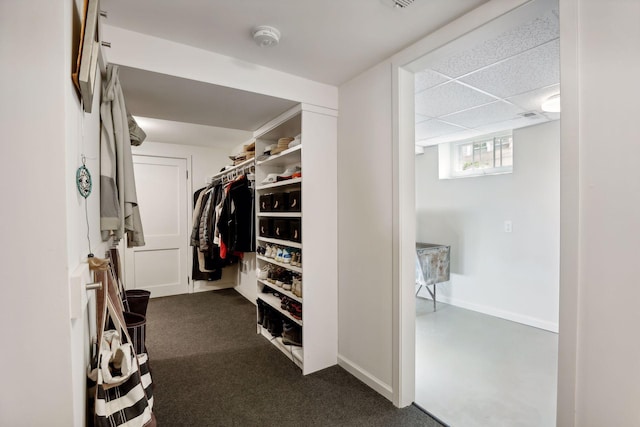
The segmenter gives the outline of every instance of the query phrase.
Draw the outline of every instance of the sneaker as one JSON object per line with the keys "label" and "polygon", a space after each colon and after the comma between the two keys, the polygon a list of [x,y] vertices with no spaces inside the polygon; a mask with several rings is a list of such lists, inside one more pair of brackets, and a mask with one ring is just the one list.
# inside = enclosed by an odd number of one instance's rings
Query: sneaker
{"label": "sneaker", "polygon": [[285,170],[282,174],[276,175],[276,180],[278,181],[282,181],[294,178],[295,177],[300,177],[301,175],[301,168],[298,166],[294,166],[296,167],[289,168]]}
{"label": "sneaker", "polygon": [[275,261],[282,262],[283,249],[279,247],[278,247],[276,251],[276,253],[275,258],[274,256]]}
{"label": "sneaker", "polygon": [[291,262],[291,254],[287,248],[283,248],[281,258],[281,262],[283,262],[285,264],[290,264]]}
{"label": "sneaker", "polygon": [[265,265],[264,267],[257,269],[256,274],[257,278],[261,280],[266,280],[268,277],[270,269],[270,267],[269,265]]}
{"label": "sneaker", "polygon": [[302,318],[302,304],[294,301],[291,301],[289,305],[289,309],[288,310],[291,315],[295,318],[299,320],[303,319]]}

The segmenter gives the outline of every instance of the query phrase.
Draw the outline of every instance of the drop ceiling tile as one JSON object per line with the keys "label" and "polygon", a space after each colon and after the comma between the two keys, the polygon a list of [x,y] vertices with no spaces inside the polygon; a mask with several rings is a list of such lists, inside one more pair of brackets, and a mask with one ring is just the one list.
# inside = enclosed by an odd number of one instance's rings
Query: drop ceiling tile
{"label": "drop ceiling tile", "polygon": [[461,131],[466,129],[456,126],[445,123],[436,119],[433,119],[417,124],[415,130],[415,137],[416,141],[423,140],[443,135]]}
{"label": "drop ceiling tile", "polygon": [[532,118],[518,118],[501,122],[495,123],[477,128],[477,130],[482,131],[483,134],[486,134],[525,127],[543,123],[549,121],[547,118],[541,115],[538,115]]}
{"label": "drop ceiling tile", "polygon": [[482,135],[483,133],[476,130],[471,129],[469,130],[465,130],[458,132],[451,133],[423,140],[416,141],[417,145],[425,146],[429,146],[436,145],[442,143],[456,141],[461,141],[473,138]]}
{"label": "drop ceiling tile", "polygon": [[445,77],[431,70],[428,69],[415,73],[415,92],[417,93],[445,82],[449,80]]}
{"label": "drop ceiling tile", "polygon": [[506,99],[510,102],[517,105],[526,111],[534,111],[541,112],[541,103],[551,96],[560,93],[560,84],[554,85],[538,89]]}
{"label": "drop ceiling tile", "polygon": [[415,122],[416,124],[424,121],[427,120],[431,119],[431,117],[426,116],[419,114],[415,114]]}
{"label": "drop ceiling tile", "polygon": [[456,113],[442,117],[446,122],[470,128],[474,128],[485,125],[517,118],[519,113],[525,112],[518,107],[503,101],[496,101],[496,102],[467,110],[462,112]]}
{"label": "drop ceiling tile", "polygon": [[495,101],[496,99],[456,82],[451,82],[424,91],[416,95],[415,100],[415,112],[424,115],[432,117],[437,117]]}
{"label": "drop ceiling tile", "polygon": [[469,75],[459,80],[479,89],[493,94],[497,96],[505,98],[528,92],[540,88],[559,83],[559,41],[557,40],[526,52],[522,54]]}
{"label": "drop ceiling tile", "polygon": [[436,62],[430,68],[443,74],[454,77],[458,77],[543,44],[559,37],[559,23],[557,15],[550,11],[540,17],[515,28],[506,31],[492,39],[486,40],[447,58]]}

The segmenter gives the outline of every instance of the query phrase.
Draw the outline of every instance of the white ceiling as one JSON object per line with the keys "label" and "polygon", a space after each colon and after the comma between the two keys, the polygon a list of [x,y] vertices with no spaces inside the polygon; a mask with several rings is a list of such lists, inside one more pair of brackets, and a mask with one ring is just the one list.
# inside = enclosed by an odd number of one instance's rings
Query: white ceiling
{"label": "white ceiling", "polygon": [[147,135],[146,141],[206,146],[231,149],[251,139],[254,131],[275,117],[294,106],[295,102],[265,95],[230,88],[124,66],[120,66],[119,76],[128,111],[136,117],[138,123]]}
{"label": "white ceiling", "polygon": [[[107,24],[208,50],[327,84],[340,85],[438,28],[480,5],[487,0],[417,0],[408,8],[393,8],[391,0],[191,0],[186,1],[164,0],[102,0],[100,8],[108,12]],[[250,30],[259,25],[271,25],[279,29],[282,35],[280,45],[270,48],[262,48],[253,43]]]}
{"label": "white ceiling", "polygon": [[[538,0],[534,6],[519,14],[516,20],[486,24],[500,27],[477,32],[478,36],[471,35],[442,49],[447,52],[431,53],[432,59],[424,58],[420,62],[428,64],[415,78],[416,144],[426,146],[449,141],[462,140],[480,135],[517,128],[559,119],[559,113],[546,113],[541,111],[540,104],[549,96],[559,93],[559,27],[557,1],[549,0]],[[536,113],[530,117],[523,117],[523,113]],[[489,32],[491,36],[479,36]]]}
{"label": "white ceiling", "polygon": [[[487,0],[417,0],[406,9],[390,7],[393,0],[304,1],[298,0],[191,0],[187,2],[168,0],[102,0],[100,8],[108,12],[107,24],[194,46],[321,82],[339,85]],[[429,65],[416,75],[416,138],[421,145],[431,145],[447,139],[461,139],[507,127],[514,128],[548,120],[557,119],[559,115],[538,114],[532,119],[520,117],[520,113],[539,110],[540,100],[558,92],[558,37],[557,12],[547,7],[545,12],[515,26],[507,26],[490,37],[465,37],[441,50],[447,54],[430,53]],[[129,110],[138,117],[157,119],[154,131],[149,130],[149,140],[198,144],[208,139],[235,145],[246,141],[246,135],[294,104],[290,101],[126,67],[122,67],[120,76]],[[281,30],[282,42],[274,48],[259,48],[251,38],[251,29],[257,25],[273,25]],[[171,123],[192,123],[196,125],[190,132],[169,130]],[[178,135],[191,135],[179,141],[171,141]],[[537,0],[533,3],[549,4],[552,0]]]}

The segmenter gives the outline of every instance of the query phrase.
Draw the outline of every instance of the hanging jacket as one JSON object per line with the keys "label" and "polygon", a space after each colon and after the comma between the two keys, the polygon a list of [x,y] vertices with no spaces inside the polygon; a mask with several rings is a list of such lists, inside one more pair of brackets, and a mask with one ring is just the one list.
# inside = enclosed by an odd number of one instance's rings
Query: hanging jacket
{"label": "hanging jacket", "polygon": [[101,213],[101,227],[102,239],[107,241],[112,235],[116,244],[126,232],[128,247],[141,246],[145,244],[136,191],[131,145],[127,115],[124,99],[118,76],[118,67],[109,63],[107,70],[107,81],[103,90],[100,110],[101,122],[100,157]]}

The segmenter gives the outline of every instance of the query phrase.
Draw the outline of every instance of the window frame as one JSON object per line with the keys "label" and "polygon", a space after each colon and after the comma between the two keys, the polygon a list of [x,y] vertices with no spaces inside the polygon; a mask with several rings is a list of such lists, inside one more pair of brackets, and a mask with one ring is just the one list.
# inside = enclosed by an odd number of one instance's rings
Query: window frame
{"label": "window frame", "polygon": [[[459,141],[455,141],[447,143],[450,148],[450,160],[448,178],[458,178],[505,174],[513,172],[513,152],[514,148],[513,135],[512,131],[493,134],[484,135]],[[460,157],[460,151],[462,146],[470,145],[472,148],[472,157],[476,150],[475,145],[489,142],[492,144],[492,160],[493,166],[484,168],[472,167],[466,170],[461,169],[461,165],[462,161]],[[496,167],[496,149],[495,151],[496,140],[501,139],[506,137],[510,138],[512,150],[511,165]],[[500,156],[500,163],[503,164],[502,147],[501,143]],[[475,159],[472,159],[472,163],[475,163]]]}

